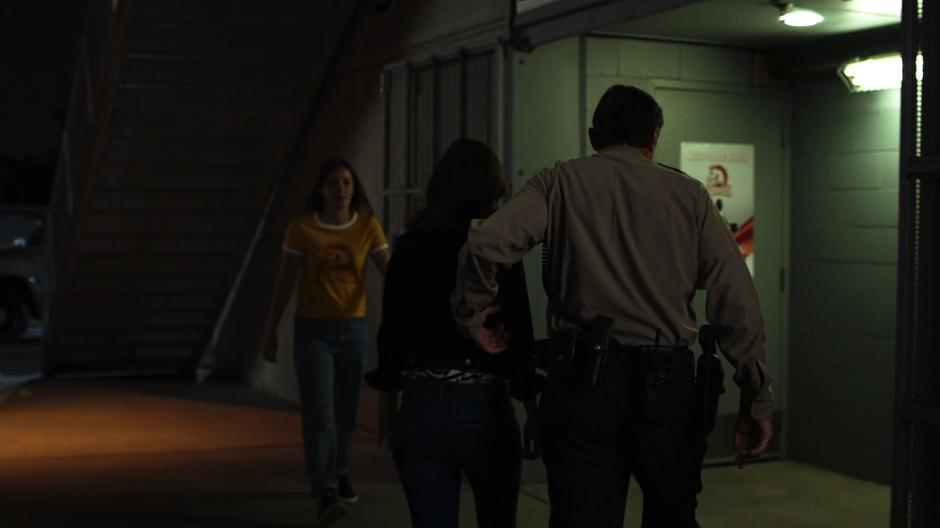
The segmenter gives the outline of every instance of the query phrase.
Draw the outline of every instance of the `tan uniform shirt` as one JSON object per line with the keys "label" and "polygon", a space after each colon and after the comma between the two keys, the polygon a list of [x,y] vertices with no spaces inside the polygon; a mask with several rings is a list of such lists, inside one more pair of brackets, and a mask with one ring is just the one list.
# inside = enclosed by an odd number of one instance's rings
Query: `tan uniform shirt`
{"label": "tan uniform shirt", "polygon": [[630,345],[653,344],[659,328],[663,345],[692,345],[697,335],[697,321],[690,304],[697,290],[706,290],[706,318],[712,325],[729,329],[719,335],[719,347],[735,369],[734,380],[742,390],[742,403],[756,420],[769,420],[772,413],[771,377],[762,363],[765,353],[764,323],[756,288],[737,246],[702,184],[688,176],[646,160],[640,150],[626,145],[604,148],[599,154],[561,163],[536,175],[503,207],[486,220],[476,220],[471,224],[468,240],[461,253],[452,306],[458,325],[470,335],[480,327],[479,311],[493,303],[497,289],[495,272],[521,259],[532,247],[545,241],[548,251],[547,279],[551,297],[570,318],[584,321],[600,314],[614,319],[613,335],[621,343]]}

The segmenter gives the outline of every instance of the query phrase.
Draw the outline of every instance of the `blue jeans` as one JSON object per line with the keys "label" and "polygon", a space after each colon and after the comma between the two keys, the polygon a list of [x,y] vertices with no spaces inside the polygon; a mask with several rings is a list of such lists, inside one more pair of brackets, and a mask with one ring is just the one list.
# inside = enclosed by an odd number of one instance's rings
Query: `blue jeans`
{"label": "blue jeans", "polygon": [[335,488],[339,475],[349,474],[352,442],[355,430],[362,389],[362,378],[367,348],[367,327],[365,318],[334,320],[298,318],[295,323],[295,344],[294,361],[301,401],[304,448],[308,474],[314,495],[318,495],[326,488]]}
{"label": "blue jeans", "polygon": [[398,422],[392,444],[394,459],[408,502],[414,528],[458,528],[461,473],[465,474],[474,494],[478,526],[492,528],[515,527],[521,471],[521,438],[513,407],[508,397],[485,400],[469,400],[448,398],[405,390]]}

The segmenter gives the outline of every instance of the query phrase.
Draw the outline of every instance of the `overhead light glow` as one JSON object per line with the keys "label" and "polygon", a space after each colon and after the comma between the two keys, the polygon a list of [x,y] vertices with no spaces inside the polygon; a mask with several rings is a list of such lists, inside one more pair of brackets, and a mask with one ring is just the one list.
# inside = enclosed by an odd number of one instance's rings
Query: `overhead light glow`
{"label": "overhead light glow", "polygon": [[779,17],[778,20],[791,27],[809,27],[817,25],[824,21],[824,17],[820,14],[814,11],[806,9],[795,9],[786,12]]}
{"label": "overhead light glow", "polygon": [[900,88],[903,80],[903,61],[899,53],[884,56],[852,61],[843,65],[839,70],[840,75],[846,83],[851,92],[865,92]]}
{"label": "overhead light glow", "polygon": [[902,0],[852,0],[850,4],[846,4],[846,9],[851,12],[862,14],[870,14],[896,17],[899,21],[901,16],[902,6]]}

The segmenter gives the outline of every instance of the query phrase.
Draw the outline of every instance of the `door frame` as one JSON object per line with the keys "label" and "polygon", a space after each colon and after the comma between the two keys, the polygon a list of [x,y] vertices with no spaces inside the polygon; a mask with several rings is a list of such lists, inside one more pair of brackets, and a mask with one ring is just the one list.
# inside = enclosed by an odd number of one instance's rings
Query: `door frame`
{"label": "door frame", "polygon": [[[790,335],[790,290],[787,278],[790,274],[791,266],[790,244],[791,240],[791,183],[792,149],[790,137],[791,131],[791,91],[784,89],[750,87],[739,85],[669,79],[653,79],[649,81],[654,96],[659,90],[669,90],[773,98],[782,104],[781,147],[783,154],[781,161],[781,208],[779,221],[781,226],[780,252],[779,301],[780,319],[777,343],[779,356],[779,372],[772,372],[775,376],[774,383],[789,383]],[[779,439],[777,443],[779,451],[767,454],[769,458],[785,457],[787,453],[787,439],[789,428],[789,389],[775,403],[775,410],[780,412],[780,428],[775,433]],[[721,465],[729,461],[722,457],[706,459],[706,466],[712,464]],[[721,432],[716,429],[715,438],[722,438]]]}

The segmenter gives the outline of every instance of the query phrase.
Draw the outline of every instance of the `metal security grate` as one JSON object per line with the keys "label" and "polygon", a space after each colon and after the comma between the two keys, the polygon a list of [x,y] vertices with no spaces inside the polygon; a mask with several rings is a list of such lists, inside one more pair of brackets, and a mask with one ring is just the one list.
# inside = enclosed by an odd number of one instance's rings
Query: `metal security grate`
{"label": "metal security grate", "polygon": [[386,107],[386,140],[385,213],[384,224],[390,240],[394,241],[405,229],[406,219],[423,206],[424,192],[437,161],[453,140],[460,138],[471,138],[485,142],[499,152],[497,135],[498,110],[497,55],[493,46],[477,50],[463,50],[447,55],[435,56],[427,60],[391,66],[384,71],[382,83]]}
{"label": "metal security grate", "polygon": [[924,0],[903,0],[905,81],[902,91],[902,117],[898,279],[898,300],[896,402],[897,413],[892,494],[892,528],[940,527],[940,379],[940,231],[940,32],[935,31],[940,24],[940,10],[937,3]]}
{"label": "metal security grate", "polygon": [[940,156],[940,88],[940,45],[940,33],[936,30],[940,25],[940,10],[937,3],[919,2],[918,9],[918,21],[917,44],[918,52],[916,81],[918,85],[917,95],[918,109],[916,128],[919,133],[917,138],[918,156]]}
{"label": "metal security grate", "polygon": [[913,337],[913,397],[915,401],[940,404],[940,356],[937,352],[937,347],[940,342],[940,278],[938,271],[940,267],[940,224],[940,177],[918,177],[914,182],[913,226],[914,230],[913,245]]}
{"label": "metal security grate", "polygon": [[940,495],[940,430],[925,428],[913,428],[911,447],[914,462],[911,467],[912,482],[911,491],[909,497],[909,508],[907,520],[907,526],[915,528],[940,526],[940,503],[937,499]]}

